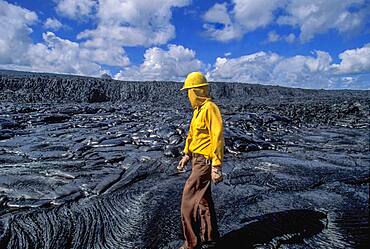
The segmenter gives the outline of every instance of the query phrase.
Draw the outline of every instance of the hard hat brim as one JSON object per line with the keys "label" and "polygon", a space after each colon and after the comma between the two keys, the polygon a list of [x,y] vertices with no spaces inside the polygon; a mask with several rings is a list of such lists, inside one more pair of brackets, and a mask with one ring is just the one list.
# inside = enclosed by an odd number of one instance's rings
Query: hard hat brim
{"label": "hard hat brim", "polygon": [[202,83],[204,84],[200,84],[195,86],[190,86],[181,88],[180,91],[188,89],[193,88],[204,86],[209,85],[208,83]]}

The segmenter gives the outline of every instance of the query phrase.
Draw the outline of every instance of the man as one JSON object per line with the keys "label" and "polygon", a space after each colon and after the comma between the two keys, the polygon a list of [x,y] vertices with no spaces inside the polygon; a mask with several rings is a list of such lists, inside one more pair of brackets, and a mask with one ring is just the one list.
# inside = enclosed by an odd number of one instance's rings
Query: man
{"label": "man", "polygon": [[220,111],[216,104],[212,101],[209,92],[208,84],[204,75],[199,72],[193,72],[188,75],[181,90],[187,90],[189,100],[194,110],[188,134],[183,152],[183,156],[178,165],[177,170],[182,171],[191,158],[192,164],[192,172],[185,184],[182,197],[181,208],[181,216],[184,235],[186,240],[181,249],[190,249],[199,247],[201,243],[210,244],[215,242],[219,237],[216,216],[213,202],[211,194],[211,180],[216,184],[222,180],[221,166],[223,161],[224,149],[223,125]]}

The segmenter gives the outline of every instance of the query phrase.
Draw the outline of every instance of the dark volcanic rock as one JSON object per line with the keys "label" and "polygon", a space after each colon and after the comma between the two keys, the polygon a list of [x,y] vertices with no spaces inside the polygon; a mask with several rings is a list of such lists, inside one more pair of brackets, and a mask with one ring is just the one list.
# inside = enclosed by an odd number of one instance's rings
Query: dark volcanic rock
{"label": "dark volcanic rock", "polygon": [[4,118],[0,118],[0,129],[9,129],[18,128],[21,126],[18,123],[13,120]]}
{"label": "dark volcanic rock", "polygon": [[[0,248],[179,248],[183,241],[179,209],[182,189],[191,169],[180,175],[176,170],[192,114],[184,96],[179,96],[180,83],[162,82],[123,82],[73,76],[31,74],[27,75],[2,75],[0,82],[0,140]],[[218,222],[222,237],[217,248],[300,248],[367,248],[369,243],[368,207],[369,187],[368,115],[369,91],[321,91],[250,85],[215,83],[212,92],[221,108],[225,129],[225,182],[212,187]]]}
{"label": "dark volcanic rock", "polygon": [[[319,90],[291,88],[276,86],[267,86],[255,84],[230,83],[214,82],[211,88],[211,94],[222,106],[241,112],[247,111],[256,113],[264,111],[273,112],[292,119],[296,122],[298,121],[366,127],[370,95],[370,91],[340,90]],[[153,105],[164,105],[178,107],[188,106],[186,95],[179,92],[182,83],[170,82],[127,82],[105,79],[76,76],[29,73],[14,73],[7,71],[0,71],[0,101],[23,102],[91,102],[116,101],[128,103],[143,102],[149,102]]]}
{"label": "dark volcanic rock", "polygon": [[65,121],[69,119],[70,117],[68,115],[58,114],[50,114],[52,115],[48,115],[42,118],[43,119],[39,121],[42,123],[60,123]]}
{"label": "dark volcanic rock", "polygon": [[86,100],[90,103],[97,102],[101,102],[108,101],[109,99],[103,91],[97,87],[92,89],[91,90],[88,96],[88,100]]}

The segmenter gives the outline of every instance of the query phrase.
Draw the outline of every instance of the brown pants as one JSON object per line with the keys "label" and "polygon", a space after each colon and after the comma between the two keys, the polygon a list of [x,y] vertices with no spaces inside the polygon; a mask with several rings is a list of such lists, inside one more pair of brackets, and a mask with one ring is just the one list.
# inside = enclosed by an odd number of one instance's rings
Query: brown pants
{"label": "brown pants", "polygon": [[[218,239],[219,235],[214,205],[211,194],[211,163],[203,155],[197,154],[193,154],[192,159],[192,172],[185,184],[182,197],[181,208],[181,216],[184,235],[186,240],[186,244],[189,249],[193,248],[201,241],[214,241]],[[198,213],[200,218],[198,220]]]}

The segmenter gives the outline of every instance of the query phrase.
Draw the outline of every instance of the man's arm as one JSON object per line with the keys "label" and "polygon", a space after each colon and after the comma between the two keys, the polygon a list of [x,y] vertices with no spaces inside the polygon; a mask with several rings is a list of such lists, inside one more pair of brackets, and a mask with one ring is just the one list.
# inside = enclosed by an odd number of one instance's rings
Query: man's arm
{"label": "man's arm", "polygon": [[223,163],[224,151],[224,132],[222,118],[221,113],[219,109],[216,104],[212,103],[211,102],[208,109],[207,107],[206,120],[211,140],[211,153],[210,158],[212,161],[212,166],[215,167],[221,167],[222,163]]}
{"label": "man's arm", "polygon": [[191,120],[189,129],[187,137],[185,141],[185,145],[183,150],[183,154],[186,155],[190,155],[189,147],[192,140],[193,134],[192,123],[193,119],[192,117],[192,120]]}
{"label": "man's arm", "polygon": [[187,137],[186,139],[184,148],[182,152],[183,154],[183,156],[178,165],[177,168],[179,171],[183,171],[186,165],[191,158],[190,152],[189,150],[189,146],[192,140],[193,133],[192,126],[192,121],[191,121]]}
{"label": "man's arm", "polygon": [[185,141],[185,145],[183,150],[183,154],[185,155],[189,155],[190,154],[189,147],[190,144],[192,140],[192,131],[191,124],[189,130],[187,137]]}

